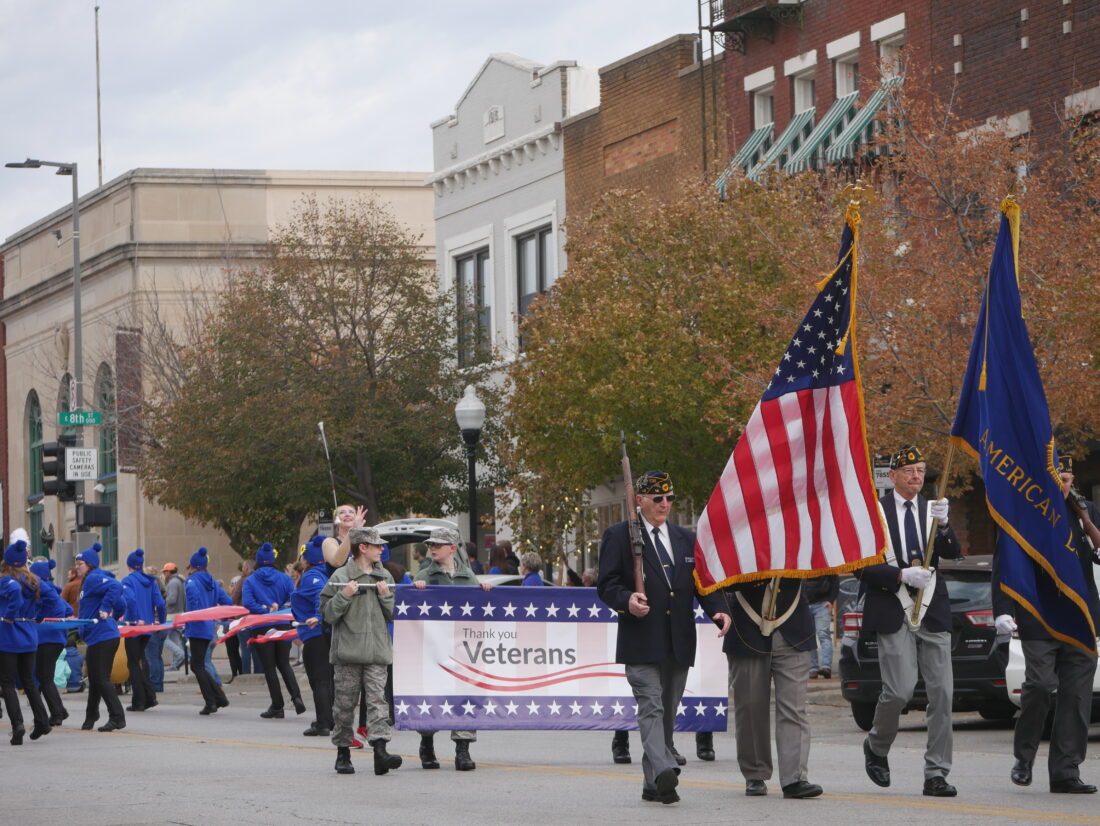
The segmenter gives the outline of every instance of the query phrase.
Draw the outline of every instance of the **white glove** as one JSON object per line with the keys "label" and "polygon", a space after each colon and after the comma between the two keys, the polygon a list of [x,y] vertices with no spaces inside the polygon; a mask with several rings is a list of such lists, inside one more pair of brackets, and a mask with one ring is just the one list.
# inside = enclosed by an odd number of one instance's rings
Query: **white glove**
{"label": "white glove", "polygon": [[929,513],[935,519],[939,520],[940,526],[945,526],[948,522],[949,507],[947,498],[943,498],[930,502],[929,507]]}
{"label": "white glove", "polygon": [[914,566],[901,569],[901,574],[902,582],[906,585],[918,589],[923,589],[927,587],[931,580],[932,571],[921,567]]}
{"label": "white glove", "polygon": [[1017,629],[1017,625],[1012,616],[1005,614],[995,617],[995,624],[997,635],[1002,636],[1007,636]]}

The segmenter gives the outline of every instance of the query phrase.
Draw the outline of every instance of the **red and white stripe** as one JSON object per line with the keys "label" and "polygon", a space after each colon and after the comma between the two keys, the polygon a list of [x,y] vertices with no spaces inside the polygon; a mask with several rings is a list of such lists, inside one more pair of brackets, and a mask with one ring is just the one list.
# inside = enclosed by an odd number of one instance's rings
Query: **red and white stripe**
{"label": "red and white stripe", "polygon": [[853,567],[853,563],[876,556],[885,544],[884,528],[877,514],[875,492],[867,450],[857,381],[850,380],[833,387],[797,391],[758,404],[738,442],[697,526],[696,569],[700,586],[706,591],[737,581],[800,571],[824,572]]}

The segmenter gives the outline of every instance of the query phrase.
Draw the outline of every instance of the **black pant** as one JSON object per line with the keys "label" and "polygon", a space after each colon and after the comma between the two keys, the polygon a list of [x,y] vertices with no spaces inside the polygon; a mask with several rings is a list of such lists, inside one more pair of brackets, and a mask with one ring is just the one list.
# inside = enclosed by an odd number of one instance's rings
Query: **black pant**
{"label": "black pant", "polygon": [[0,652],[0,687],[8,714],[13,727],[24,723],[16,687],[16,677],[22,682],[32,711],[35,723],[46,724],[48,720],[48,715],[40,694],[34,684],[35,651],[23,652],[6,652]]}
{"label": "black pant", "polygon": [[303,646],[303,659],[308,681],[313,694],[317,727],[332,730],[334,726],[333,713],[334,683],[333,668],[329,660],[331,638],[329,634],[323,633],[304,641]]}
{"label": "black pant", "polygon": [[85,655],[89,684],[86,719],[94,721],[99,718],[99,704],[101,697],[107,707],[109,720],[125,725],[125,714],[114,686],[111,681],[111,673],[115,656],[119,645],[119,638],[115,637],[88,646]]}
{"label": "black pant", "polygon": [[189,638],[189,644],[192,669],[197,681],[206,706],[213,707],[224,707],[229,703],[220,686],[218,686],[206,667],[206,652],[212,641],[207,639]]}
{"label": "black pant", "polygon": [[[291,640],[281,640],[254,644],[259,647],[259,655],[264,668],[264,674],[271,701],[271,708],[280,709],[284,708],[284,701],[277,677],[281,674],[291,698],[300,701],[300,692],[295,675],[289,661],[289,657],[292,644]],[[289,628],[286,624],[272,627],[282,630]]]}
{"label": "black pant", "polygon": [[66,711],[54,681],[56,663],[65,646],[61,643],[43,643],[38,646],[35,659],[35,674],[40,692],[48,708],[50,718],[57,720],[66,715]]}
{"label": "black pant", "polygon": [[224,644],[231,671],[231,679],[242,672],[241,642],[237,634],[235,634],[225,639]]}
{"label": "black pant", "polygon": [[124,646],[129,670],[132,695],[132,703],[135,709],[144,709],[149,706],[156,703],[155,691],[151,682],[148,671],[148,666],[145,656],[145,651],[150,639],[148,635],[139,635],[125,639]]}

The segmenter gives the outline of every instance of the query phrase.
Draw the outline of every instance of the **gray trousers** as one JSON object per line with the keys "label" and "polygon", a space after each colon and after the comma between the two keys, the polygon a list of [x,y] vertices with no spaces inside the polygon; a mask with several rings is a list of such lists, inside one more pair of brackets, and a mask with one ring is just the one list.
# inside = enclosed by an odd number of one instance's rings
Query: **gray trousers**
{"label": "gray trousers", "polygon": [[924,769],[925,780],[937,776],[946,777],[952,766],[953,737],[951,717],[953,686],[950,632],[929,632],[923,626],[915,631],[904,621],[901,629],[892,633],[877,633],[878,654],[883,686],[876,706],[873,725],[868,735],[872,753],[881,756],[887,755],[898,731],[899,717],[912,697],[919,676],[923,676],[928,700],[926,719],[928,733]]}
{"label": "gray trousers", "polygon": [[338,747],[350,747],[354,731],[354,713],[360,697],[360,692],[364,691],[367,707],[367,719],[370,743],[378,740],[389,741],[392,735],[388,704],[385,698],[385,687],[387,680],[387,666],[383,664],[334,664],[334,694],[333,709],[334,727],[331,740]]}
{"label": "gray trousers", "polygon": [[645,789],[655,790],[655,776],[668,769],[679,769],[670,748],[677,709],[685,688],[689,666],[681,665],[670,659],[656,664],[625,665],[625,674],[638,706],[636,716],[643,748],[643,772]]}
{"label": "gray trousers", "polygon": [[1021,640],[1025,661],[1025,674],[1021,694],[1021,711],[1014,731],[1014,757],[1030,763],[1034,761],[1053,692],[1057,690],[1055,712],[1048,754],[1048,768],[1050,781],[1058,781],[1079,777],[1079,766],[1085,759],[1091,710],[1093,676],[1097,665],[1095,657],[1070,644],[1053,640]]}
{"label": "gray trousers", "polygon": [[773,650],[769,656],[728,656],[730,689],[732,693],[738,765],[745,780],[769,780],[772,775],[771,726],[770,699],[774,681],[776,751],[778,755],[780,784],[784,786],[806,779],[811,732],[806,709],[806,701],[810,653],[796,650],[778,632],[773,635]]}

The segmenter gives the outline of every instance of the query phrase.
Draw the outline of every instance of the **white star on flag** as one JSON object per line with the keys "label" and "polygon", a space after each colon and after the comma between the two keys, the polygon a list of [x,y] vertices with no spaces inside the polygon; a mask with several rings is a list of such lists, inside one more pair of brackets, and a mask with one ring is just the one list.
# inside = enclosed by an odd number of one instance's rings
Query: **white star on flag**
{"label": "white star on flag", "polygon": [[403,602],[396,606],[398,611],[398,615],[403,615],[407,614],[408,608],[410,607],[407,603]]}
{"label": "white star on flag", "polygon": [[421,715],[425,715],[429,714],[431,710],[431,706],[426,701],[421,703],[418,707]]}
{"label": "white star on flag", "polygon": [[395,710],[398,714],[407,716],[409,706],[406,702],[402,701],[395,704]]}
{"label": "white star on flag", "polygon": [[448,702],[444,700],[440,707],[442,714],[449,716],[453,714],[453,705]]}
{"label": "white star on flag", "polygon": [[569,707],[573,715],[579,715],[582,710],[582,706],[575,701],[569,705]]}
{"label": "white star on flag", "polygon": [[483,616],[493,616],[495,611],[495,606],[492,604],[487,604],[483,606]]}
{"label": "white star on flag", "polygon": [[527,705],[527,709],[530,714],[537,716],[539,711],[540,706],[533,701]]}
{"label": "white star on flag", "polygon": [[477,708],[471,701],[467,700],[467,702],[461,705],[466,715],[473,715],[473,713]]}
{"label": "white star on flag", "polygon": [[504,706],[509,715],[516,715],[518,707],[514,702],[510,702]]}
{"label": "white star on flag", "polygon": [[600,611],[600,606],[594,604],[589,607],[589,614],[591,618],[598,618]]}
{"label": "white star on flag", "polygon": [[552,604],[547,607],[546,612],[548,617],[552,617],[556,618],[559,609],[553,604]]}
{"label": "white star on flag", "polygon": [[430,610],[430,605],[425,602],[418,606],[420,610],[420,615],[423,616],[429,614]]}
{"label": "white star on flag", "polygon": [[703,618],[704,614],[703,610],[700,606],[696,605],[694,612],[695,618],[699,619]]}
{"label": "white star on flag", "polygon": [[472,615],[473,606],[468,602],[461,606],[462,616],[468,616]]}
{"label": "white star on flag", "polygon": [[504,606],[505,616],[509,617],[513,617],[515,614],[516,607],[510,603],[508,605]]}
{"label": "white star on flag", "polygon": [[611,707],[611,708],[616,715],[621,715],[624,707],[620,702],[616,701]]}
{"label": "white star on flag", "polygon": [[715,706],[714,710],[718,716],[724,716],[727,711],[727,706],[723,703],[719,702],[719,704]]}
{"label": "white star on flag", "polygon": [[594,714],[602,714],[603,705],[595,701],[590,706]]}
{"label": "white star on flag", "polygon": [[532,617],[536,616],[536,612],[537,610],[533,603],[532,603],[525,607],[526,615],[528,617]]}
{"label": "white star on flag", "polygon": [[694,708],[696,716],[705,716],[706,710],[705,704],[703,702],[699,702]]}
{"label": "white star on flag", "polygon": [[579,613],[580,609],[576,604],[572,604],[568,609],[568,615],[570,618],[577,617]]}
{"label": "white star on flag", "polygon": [[445,602],[439,606],[442,616],[449,616],[451,611],[452,606],[448,605],[450,604]]}
{"label": "white star on flag", "polygon": [[679,703],[677,709],[676,716],[683,716],[686,712],[686,708],[683,703]]}
{"label": "white star on flag", "polygon": [[559,715],[561,707],[556,701],[552,701],[548,707],[552,715]]}
{"label": "white star on flag", "polygon": [[497,707],[496,703],[492,699],[487,700],[484,706],[485,713],[488,715],[495,715]]}

